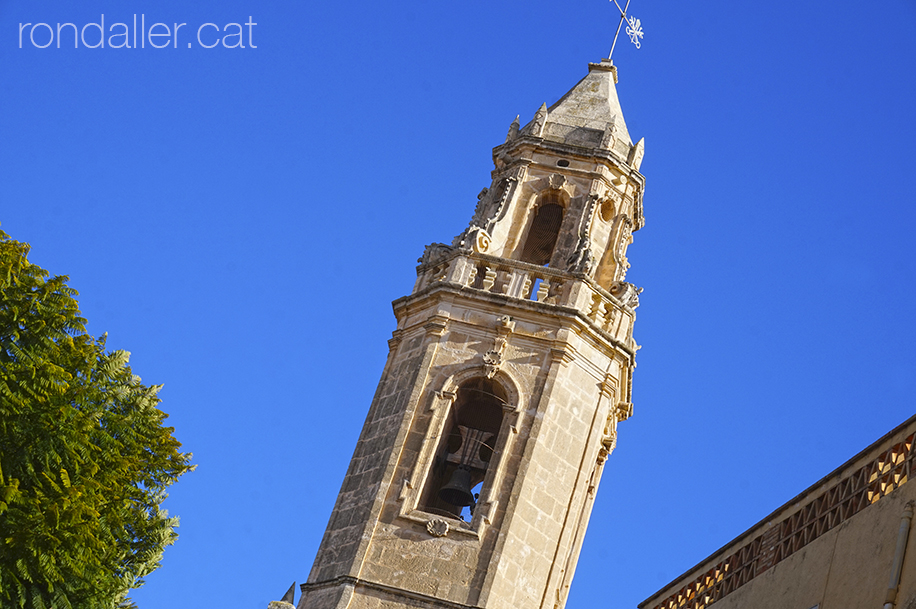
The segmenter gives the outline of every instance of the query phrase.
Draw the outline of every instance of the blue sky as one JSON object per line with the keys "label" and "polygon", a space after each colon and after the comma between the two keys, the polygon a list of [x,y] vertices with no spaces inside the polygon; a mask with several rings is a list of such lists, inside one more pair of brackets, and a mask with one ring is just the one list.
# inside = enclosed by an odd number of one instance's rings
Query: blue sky
{"label": "blue sky", "polygon": [[[32,261],[71,280],[92,333],[109,332],[109,347],[130,350],[134,369],[147,383],[164,383],[162,407],[199,469],[174,486],[166,507],[181,518],[180,539],[135,598],[144,609],[216,606],[228,609],[260,609],[306,578],[383,365],[394,321],[389,301],[410,292],[424,244],[449,240],[465,227],[491,168],[490,149],[501,142],[516,113],[527,122],[543,101],[552,104],[608,52],[617,19],[610,2],[328,2],[5,1],[0,8],[0,223],[13,238],[32,244]],[[916,1],[801,3],[632,1],[646,34],[640,49],[618,42],[619,94],[630,134],[646,138],[646,227],[634,235],[628,279],[644,288],[634,336],[642,346],[634,379],[635,417],[620,425],[618,446],[606,468],[567,607],[633,607],[912,414],[916,374],[914,230],[916,226]],[[96,23],[104,13],[107,27],[143,14],[147,23],[186,23],[169,48],[72,48],[72,39],[41,49],[17,38],[21,23]],[[201,48],[195,33],[206,22],[201,41],[210,44],[239,24],[245,48]],[[34,40],[45,45],[49,31],[38,28]]]}

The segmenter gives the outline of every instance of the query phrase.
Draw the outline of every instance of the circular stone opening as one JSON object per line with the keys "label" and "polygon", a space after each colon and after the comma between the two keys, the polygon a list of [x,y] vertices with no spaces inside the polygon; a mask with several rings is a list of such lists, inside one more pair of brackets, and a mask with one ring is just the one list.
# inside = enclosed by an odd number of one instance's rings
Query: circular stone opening
{"label": "circular stone opening", "polygon": [[570,165],[569,161],[564,159],[561,159],[557,161],[557,166],[562,167],[567,167]]}
{"label": "circular stone opening", "polygon": [[614,203],[609,198],[604,200],[601,204],[600,209],[600,217],[604,222],[608,222],[612,220],[616,212]]}

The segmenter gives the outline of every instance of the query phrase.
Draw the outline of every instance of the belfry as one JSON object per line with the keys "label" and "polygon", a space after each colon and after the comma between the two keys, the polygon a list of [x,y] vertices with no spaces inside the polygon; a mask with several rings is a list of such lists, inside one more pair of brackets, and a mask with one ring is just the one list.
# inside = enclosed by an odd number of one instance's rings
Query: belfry
{"label": "belfry", "polygon": [[625,280],[632,233],[643,226],[643,140],[632,143],[616,93],[617,70],[610,60],[590,64],[588,74],[549,109],[544,103],[524,127],[515,119],[504,142],[493,150],[492,184],[481,192],[469,226],[449,244],[431,244],[422,255],[412,293],[392,303],[397,321],[384,370],[307,583],[303,584],[298,609],[430,608],[554,609],[564,606],[603,467],[616,442],[617,424],[632,414],[631,385],[637,347],[632,335],[639,290]]}

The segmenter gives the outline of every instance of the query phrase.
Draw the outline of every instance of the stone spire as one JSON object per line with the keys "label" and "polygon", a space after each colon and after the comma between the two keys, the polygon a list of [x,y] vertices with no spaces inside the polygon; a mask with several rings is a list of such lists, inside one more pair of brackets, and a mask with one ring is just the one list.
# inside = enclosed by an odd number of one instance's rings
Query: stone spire
{"label": "stone spire", "polygon": [[[590,63],[588,74],[560,99],[547,109],[546,123],[543,127],[541,136],[546,140],[586,147],[602,147],[605,132],[613,134],[611,151],[626,162],[633,144],[624,120],[615,85],[617,81],[617,69],[610,60],[605,59],[598,63]],[[534,131],[536,118],[522,130],[529,133]]]}

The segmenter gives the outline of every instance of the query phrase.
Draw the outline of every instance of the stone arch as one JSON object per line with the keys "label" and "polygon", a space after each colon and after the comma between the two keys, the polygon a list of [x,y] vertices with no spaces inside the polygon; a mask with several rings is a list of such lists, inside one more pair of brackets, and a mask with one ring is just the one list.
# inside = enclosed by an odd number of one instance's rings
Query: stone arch
{"label": "stone arch", "polygon": [[560,189],[549,189],[539,193],[531,210],[531,218],[525,238],[522,245],[519,260],[543,266],[549,263],[557,244],[565,215],[568,208],[569,200],[568,194]]}
{"label": "stone arch", "polygon": [[506,451],[512,415],[518,412],[520,394],[517,384],[503,370],[488,378],[484,366],[476,366],[461,371],[446,380],[437,394],[450,396],[448,408],[441,416],[441,421],[430,440],[436,444],[420,495],[419,508],[424,511],[454,518],[461,518],[466,505],[448,501],[442,496],[442,489],[459,479],[466,484],[469,491],[479,490],[480,502],[485,502],[491,491],[493,477],[501,462]]}

